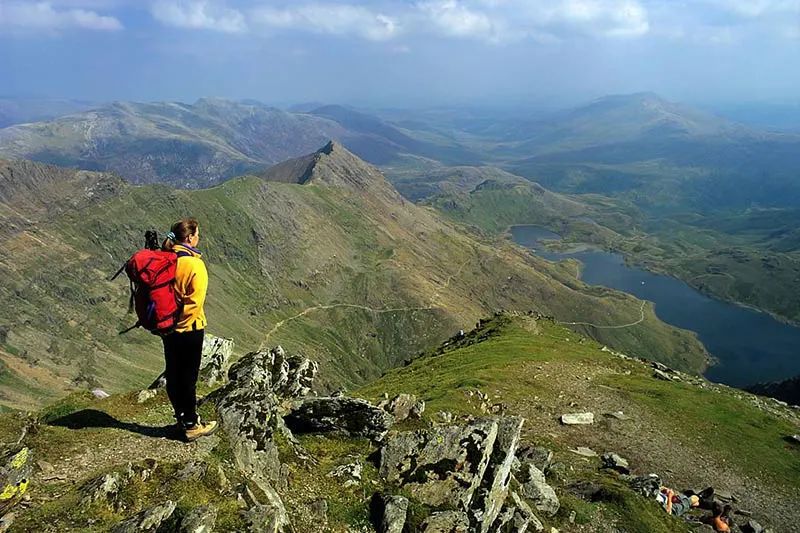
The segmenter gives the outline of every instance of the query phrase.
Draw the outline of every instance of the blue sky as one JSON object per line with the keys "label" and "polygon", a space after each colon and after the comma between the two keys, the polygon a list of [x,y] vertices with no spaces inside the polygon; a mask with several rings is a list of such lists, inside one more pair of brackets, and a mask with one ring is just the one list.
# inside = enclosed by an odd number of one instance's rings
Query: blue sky
{"label": "blue sky", "polygon": [[692,102],[797,101],[800,87],[800,0],[376,0],[372,1],[142,0],[0,0],[0,93],[103,100],[192,100],[204,96],[251,98],[278,104],[308,101],[349,103],[363,106],[461,104],[561,104],[607,94],[652,90],[674,99]]}

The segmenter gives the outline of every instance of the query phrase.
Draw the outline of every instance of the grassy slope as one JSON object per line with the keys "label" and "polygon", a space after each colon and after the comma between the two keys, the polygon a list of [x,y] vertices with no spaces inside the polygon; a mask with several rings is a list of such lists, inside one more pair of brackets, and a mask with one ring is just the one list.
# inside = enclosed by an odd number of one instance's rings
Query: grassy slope
{"label": "grassy slope", "polygon": [[[757,512],[763,520],[781,529],[798,517],[793,505],[800,496],[800,448],[786,443],[785,436],[799,431],[800,418],[786,410],[756,407],[749,395],[697,379],[687,384],[654,380],[651,369],[640,362],[620,359],[594,342],[577,337],[571,332],[548,321],[500,316],[448,352],[419,358],[408,366],[388,372],[385,376],[357,392],[367,398],[377,398],[384,393],[410,392],[425,398],[431,411],[446,410],[457,413],[479,414],[479,405],[469,393],[478,389],[490,395],[492,403],[501,403],[505,412],[526,416],[526,440],[554,448],[557,459],[576,469],[571,477],[591,476],[598,461],[587,461],[566,451],[576,446],[589,446],[600,453],[613,450],[630,459],[635,473],[659,472],[667,483],[677,488],[713,485],[718,489],[733,490],[742,500],[741,505]],[[561,413],[592,410],[599,422],[590,428],[560,427],[556,420]],[[655,506],[639,502],[631,512],[627,531],[642,530],[640,514]],[[622,410],[633,419],[625,422],[604,418],[601,413]],[[654,522],[651,531],[673,531],[663,519]],[[620,512],[613,501],[609,509],[596,512]]]}
{"label": "grassy slope", "polygon": [[[639,318],[639,302],[620,293],[588,288],[574,278],[574,270],[546,263],[509,244],[477,240],[430,211],[404,201],[386,185],[361,192],[317,182],[303,186],[266,182],[250,176],[201,191],[176,191],[163,186],[128,187],[110,199],[75,210],[70,209],[5,240],[6,253],[0,260],[1,294],[11,305],[0,308],[0,324],[8,330],[1,342],[3,350],[43,376],[26,376],[32,388],[21,397],[8,394],[0,403],[21,406],[41,405],[72,387],[100,386],[116,391],[143,387],[158,373],[162,365],[158,339],[139,331],[120,337],[115,334],[133,321],[126,313],[127,287],[124,281],[104,281],[135,248],[146,228],[166,228],[176,216],[191,214],[201,220],[202,240],[212,281],[207,309],[212,333],[234,338],[242,351],[277,342],[321,361],[327,387],[361,384],[416,353],[433,346],[459,329],[469,329],[477,318],[496,309],[534,310],[570,321],[585,320],[600,324],[623,324]],[[703,349],[691,335],[662,324],[648,308],[645,323],[635,328],[590,332],[603,342],[644,356],[653,355],[675,366],[700,370],[703,364]],[[20,375],[18,368],[2,374],[11,394]],[[315,306],[345,304],[336,308],[307,310]]]}

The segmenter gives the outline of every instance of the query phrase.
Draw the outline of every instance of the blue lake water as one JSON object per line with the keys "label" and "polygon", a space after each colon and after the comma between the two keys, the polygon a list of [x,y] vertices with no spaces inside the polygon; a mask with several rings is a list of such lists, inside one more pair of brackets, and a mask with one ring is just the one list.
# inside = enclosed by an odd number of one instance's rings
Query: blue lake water
{"label": "blue lake water", "polygon": [[544,250],[540,244],[541,240],[560,239],[557,234],[536,226],[516,226],[511,228],[511,236],[516,243],[535,250],[536,254],[551,261],[573,258],[583,262],[582,279],[586,284],[606,286],[629,293],[641,299],[654,302],[657,316],[667,323],[696,332],[700,340],[719,363],[707,370],[706,377],[710,380],[740,387],[760,382],[781,380],[800,375],[800,328],[779,322],[767,314],[707,297],[678,279],[652,273],[642,269],[625,265],[622,255],[595,250],[581,251],[573,253],[555,253]]}

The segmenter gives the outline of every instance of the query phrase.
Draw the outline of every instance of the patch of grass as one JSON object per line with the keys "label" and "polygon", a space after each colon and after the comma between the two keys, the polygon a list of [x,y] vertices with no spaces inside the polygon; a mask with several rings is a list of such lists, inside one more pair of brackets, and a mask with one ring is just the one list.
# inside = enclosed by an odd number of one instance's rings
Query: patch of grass
{"label": "patch of grass", "polygon": [[676,435],[735,463],[743,470],[767,483],[777,483],[800,487],[800,452],[787,444],[784,439],[788,435],[796,433],[798,428],[784,420],[779,419],[745,401],[739,400],[730,392],[717,393],[689,385],[656,380],[644,375],[616,375],[606,379],[606,383],[615,387],[633,403],[642,405],[652,411],[664,413],[664,423],[669,424]]}

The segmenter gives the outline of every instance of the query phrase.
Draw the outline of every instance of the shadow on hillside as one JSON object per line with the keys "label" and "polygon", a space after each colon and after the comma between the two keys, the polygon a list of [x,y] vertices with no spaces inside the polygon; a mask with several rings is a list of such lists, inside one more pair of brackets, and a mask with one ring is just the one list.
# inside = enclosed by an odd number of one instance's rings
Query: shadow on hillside
{"label": "shadow on hillside", "polygon": [[93,409],[83,409],[50,421],[48,425],[64,427],[71,429],[100,428],[106,428],[121,429],[149,437],[160,438],[165,438],[173,440],[180,440],[180,436],[176,430],[174,425],[160,426],[147,426],[131,422],[123,422],[104,412]]}

